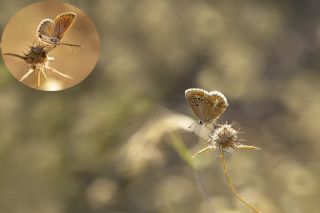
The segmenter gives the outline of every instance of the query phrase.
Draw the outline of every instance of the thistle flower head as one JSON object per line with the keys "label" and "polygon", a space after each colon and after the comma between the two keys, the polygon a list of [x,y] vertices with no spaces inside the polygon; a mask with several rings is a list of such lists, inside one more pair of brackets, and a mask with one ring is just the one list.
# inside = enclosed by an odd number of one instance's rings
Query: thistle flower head
{"label": "thistle flower head", "polygon": [[48,46],[40,44],[35,44],[31,46],[26,53],[24,53],[25,60],[28,64],[32,65],[43,64],[47,62],[49,57],[48,54],[48,53],[51,49],[48,48]]}
{"label": "thistle flower head", "polygon": [[238,132],[236,129],[235,130],[231,124],[224,124],[222,125],[216,129],[210,137],[209,141],[216,145],[216,147],[220,147],[223,149],[231,148],[235,148],[240,144],[238,138]]}
{"label": "thistle flower head", "polygon": [[221,149],[225,150],[230,148],[237,149],[256,150],[260,150],[260,148],[254,146],[246,145],[242,144],[241,142],[242,140],[238,138],[239,131],[234,128],[234,124],[229,124],[224,124],[218,126],[212,134],[209,140],[212,144],[211,146],[218,147]]}
{"label": "thistle flower head", "polygon": [[238,138],[239,131],[234,128],[234,124],[226,124],[228,123],[219,125],[215,124],[218,127],[214,129],[214,131],[209,136],[209,140],[210,144],[206,147],[197,152],[193,157],[195,157],[200,154],[202,153],[210,150],[219,148],[221,150],[227,150],[230,148],[236,149],[255,150],[260,150],[260,148],[254,146],[246,145],[245,145],[239,142],[242,140]]}
{"label": "thistle flower head", "polygon": [[56,46],[50,46],[38,43],[39,44],[34,44],[22,55],[17,54],[13,53],[5,53],[2,55],[6,55],[15,57],[24,60],[30,67],[30,68],[20,79],[21,82],[33,73],[35,72],[37,77],[37,88],[40,88],[41,84],[41,73],[45,78],[47,81],[48,79],[45,72],[48,70],[53,72],[54,73],[59,75],[62,77],[71,79],[73,78],[68,75],[64,74],[58,71],[49,65],[50,61],[54,61],[54,58],[49,56],[48,53]]}

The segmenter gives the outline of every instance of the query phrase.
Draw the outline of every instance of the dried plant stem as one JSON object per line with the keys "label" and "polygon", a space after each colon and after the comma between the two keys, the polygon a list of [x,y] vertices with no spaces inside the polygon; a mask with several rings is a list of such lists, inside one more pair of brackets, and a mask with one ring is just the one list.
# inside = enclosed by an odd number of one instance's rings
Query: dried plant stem
{"label": "dried plant stem", "polygon": [[40,88],[41,82],[40,76],[41,78],[40,74],[42,73],[38,70],[37,71],[37,88]]}
{"label": "dried plant stem", "polygon": [[18,55],[19,54],[9,53],[3,53],[3,55],[6,55],[15,57],[19,58],[23,60],[24,60],[28,59],[24,56]]}
{"label": "dried plant stem", "polygon": [[225,162],[224,151],[222,147],[218,150],[220,150],[220,155],[221,163],[223,168],[223,172],[227,181],[227,184],[229,188],[237,199],[239,200],[254,212],[257,213],[262,213],[254,207],[242,198],[240,194],[237,192],[229,175],[227,167]]}

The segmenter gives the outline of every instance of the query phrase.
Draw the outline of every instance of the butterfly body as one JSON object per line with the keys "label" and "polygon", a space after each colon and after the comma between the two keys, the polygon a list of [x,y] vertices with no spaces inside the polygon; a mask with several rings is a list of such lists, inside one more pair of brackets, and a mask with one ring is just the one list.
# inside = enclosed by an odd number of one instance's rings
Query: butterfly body
{"label": "butterfly body", "polygon": [[58,38],[45,36],[46,35],[39,35],[39,37],[42,41],[43,42],[47,44],[53,45],[56,46],[60,44],[60,40]]}
{"label": "butterfly body", "polygon": [[199,123],[202,124],[208,124],[213,122],[219,118],[224,112],[228,106],[227,100],[223,94],[221,92],[217,91],[213,91],[209,92],[205,90],[197,88],[190,88],[185,91],[185,96],[193,111],[197,116],[200,120]]}

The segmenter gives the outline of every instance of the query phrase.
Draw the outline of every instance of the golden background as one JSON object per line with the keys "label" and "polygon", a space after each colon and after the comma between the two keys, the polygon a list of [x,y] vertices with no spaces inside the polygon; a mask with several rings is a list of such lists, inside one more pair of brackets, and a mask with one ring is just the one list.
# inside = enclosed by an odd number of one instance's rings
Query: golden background
{"label": "golden background", "polygon": [[[232,0],[220,1],[198,0],[100,0],[94,1],[75,0],[66,2],[78,7],[92,18],[99,31],[101,40],[101,55],[97,66],[90,76],[78,86],[57,93],[44,93],[26,87],[15,80],[4,65],[0,63],[0,169],[0,211],[8,213],[147,213],[151,212],[176,213],[245,213],[250,211],[233,197],[226,185],[216,152],[208,152],[193,160],[189,157],[208,143],[187,131],[192,118],[197,120],[184,98],[184,90],[191,87],[199,87],[209,90],[219,90],[227,97],[230,105],[221,118],[222,122],[237,122],[243,132],[239,137],[248,140],[245,144],[261,147],[262,151],[238,151],[226,156],[230,172],[236,187],[245,198],[264,213],[319,213],[320,111],[320,99],[319,28],[320,24],[319,1],[276,1]],[[1,1],[1,14],[0,25],[2,30],[11,17],[18,11],[34,1]],[[68,35],[68,41],[74,41]]]}
{"label": "golden background", "polygon": [[[75,22],[61,42],[82,45],[82,48],[73,47],[62,45],[57,46],[54,50],[50,51],[48,55],[56,60],[48,64],[63,74],[71,75],[72,79],[64,78],[48,70],[46,72],[48,78],[47,82],[42,74],[41,77],[41,90],[51,90],[50,84],[57,84],[58,90],[69,88],[78,84],[90,74],[97,62],[100,51],[100,44],[98,32],[89,17],[76,7],[56,1],[45,1],[38,3],[29,5],[14,15],[4,30],[1,43],[1,48],[3,53],[13,53],[21,55],[26,52],[28,52],[28,48],[39,43],[36,33],[38,26],[42,20],[47,18],[54,20],[57,15],[66,12],[72,12],[76,13],[76,18]],[[29,67],[23,60],[15,58],[11,56],[4,56],[7,67],[18,80],[26,73]],[[37,88],[37,76],[33,73],[22,82],[33,88]]]}

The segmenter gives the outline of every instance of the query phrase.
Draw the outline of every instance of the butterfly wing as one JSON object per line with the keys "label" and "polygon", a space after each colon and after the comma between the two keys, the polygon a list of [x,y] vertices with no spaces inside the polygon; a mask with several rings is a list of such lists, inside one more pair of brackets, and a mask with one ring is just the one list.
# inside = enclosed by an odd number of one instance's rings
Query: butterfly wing
{"label": "butterfly wing", "polygon": [[186,98],[190,105],[193,111],[203,123],[209,123],[214,119],[212,116],[212,107],[213,105],[212,100],[208,92],[202,89],[191,88],[191,89],[186,90],[185,93]]}
{"label": "butterfly wing", "polygon": [[212,104],[211,113],[210,113],[213,119],[216,119],[220,117],[224,112],[228,106],[228,103],[226,98],[221,92],[217,91],[211,91],[210,93],[209,91],[210,101]]}
{"label": "butterfly wing", "polygon": [[54,32],[55,24],[52,20],[48,19],[45,19],[40,22],[40,23],[37,30],[37,36],[40,40],[41,41],[46,43],[53,44],[52,39],[54,35]]}
{"label": "butterfly wing", "polygon": [[54,23],[54,31],[53,35],[61,41],[65,35],[75,22],[76,14],[72,12],[65,12],[67,13],[62,13],[55,18]]}

